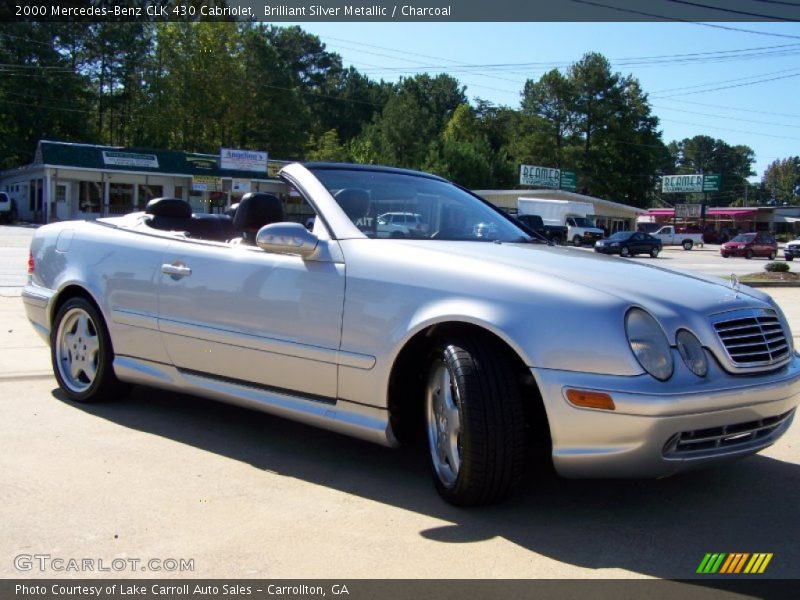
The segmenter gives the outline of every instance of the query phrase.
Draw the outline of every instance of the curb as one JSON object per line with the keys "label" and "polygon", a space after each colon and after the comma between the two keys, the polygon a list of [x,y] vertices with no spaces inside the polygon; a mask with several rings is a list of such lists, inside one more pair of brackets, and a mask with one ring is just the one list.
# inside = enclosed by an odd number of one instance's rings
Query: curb
{"label": "curb", "polygon": [[800,282],[784,281],[748,281],[740,279],[741,284],[744,285],[755,288],[768,288],[772,287],[777,288],[787,288],[800,287]]}

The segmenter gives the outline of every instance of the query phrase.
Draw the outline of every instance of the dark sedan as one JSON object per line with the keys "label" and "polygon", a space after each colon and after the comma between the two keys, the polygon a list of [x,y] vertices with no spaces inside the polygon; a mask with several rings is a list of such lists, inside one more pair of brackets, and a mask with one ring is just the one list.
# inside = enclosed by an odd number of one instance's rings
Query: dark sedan
{"label": "dark sedan", "polygon": [[657,257],[662,248],[662,241],[644,232],[622,231],[614,234],[608,238],[597,242],[594,248],[596,252],[607,254],[618,254],[623,257],[634,256],[637,254],[648,254],[653,258]]}

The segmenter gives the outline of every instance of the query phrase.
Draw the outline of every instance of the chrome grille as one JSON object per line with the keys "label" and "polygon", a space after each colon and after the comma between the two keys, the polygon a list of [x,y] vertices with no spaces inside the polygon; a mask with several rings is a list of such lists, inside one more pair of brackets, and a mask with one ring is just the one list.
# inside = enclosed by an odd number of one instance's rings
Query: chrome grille
{"label": "chrome grille", "polygon": [[691,431],[682,432],[672,437],[664,448],[663,454],[665,458],[681,459],[698,458],[750,450],[755,451],[769,445],[787,429],[791,423],[795,409],[780,415],[747,422]]}
{"label": "chrome grille", "polygon": [[733,365],[740,367],[758,367],[775,365],[789,358],[790,348],[784,331],[775,311],[769,310],[747,311],[746,315],[739,312],[735,317],[724,320],[718,320],[714,323],[714,327]]}

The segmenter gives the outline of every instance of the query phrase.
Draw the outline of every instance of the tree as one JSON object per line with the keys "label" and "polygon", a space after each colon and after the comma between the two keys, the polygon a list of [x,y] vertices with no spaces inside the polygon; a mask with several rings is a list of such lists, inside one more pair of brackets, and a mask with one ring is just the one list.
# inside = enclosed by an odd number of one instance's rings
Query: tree
{"label": "tree", "polygon": [[783,159],[777,159],[770,164],[765,171],[762,181],[764,187],[772,199],[779,203],[786,202],[793,205],[800,204],[800,156],[796,156]]}
{"label": "tree", "polygon": [[340,144],[338,135],[335,129],[331,129],[317,139],[312,136],[306,158],[311,161],[326,161],[343,162],[347,160],[348,156],[347,151],[344,146]]}

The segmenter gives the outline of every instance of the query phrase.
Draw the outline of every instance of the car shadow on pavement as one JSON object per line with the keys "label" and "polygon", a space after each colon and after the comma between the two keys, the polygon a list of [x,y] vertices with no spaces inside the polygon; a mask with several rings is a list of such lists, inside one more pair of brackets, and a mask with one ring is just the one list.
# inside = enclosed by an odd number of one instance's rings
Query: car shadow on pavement
{"label": "car shadow on pavement", "polygon": [[[267,470],[452,523],[419,532],[424,538],[444,544],[470,543],[500,537],[533,552],[586,569],[617,568],[658,578],[693,578],[706,552],[767,552],[775,554],[764,576],[772,578],[797,578],[800,574],[800,520],[796,506],[800,493],[800,466],[759,455],[729,464],[659,480],[570,480],[530,472],[511,500],[490,508],[460,509],[444,503],[436,493],[427,470],[425,452],[421,445],[393,450],[269,415],[198,398],[135,386],[129,398],[102,404],[74,404],[56,389],[52,395],[72,407],[123,426],[179,442]],[[722,580],[706,577],[697,584],[715,586]]]}

